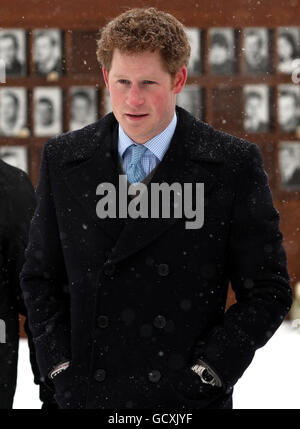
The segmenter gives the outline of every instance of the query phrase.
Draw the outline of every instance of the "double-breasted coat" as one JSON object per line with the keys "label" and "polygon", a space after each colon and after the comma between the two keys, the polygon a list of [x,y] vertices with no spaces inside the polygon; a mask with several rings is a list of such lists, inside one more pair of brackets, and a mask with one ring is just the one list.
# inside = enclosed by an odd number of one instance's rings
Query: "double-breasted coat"
{"label": "double-breasted coat", "polygon": [[[149,193],[151,183],[204,183],[204,222],[200,229],[186,229],[186,216],[163,218],[99,218],[95,209],[100,198],[95,191],[100,183],[112,183],[118,193],[118,124],[112,112],[81,130],[66,133],[50,139],[45,145],[37,190],[37,206],[31,225],[25,263],[21,275],[21,283],[41,373],[45,378],[54,366],[68,358],[71,366],[54,378],[56,400],[62,408],[161,408],[166,406],[177,408],[231,408],[232,388],[253,359],[255,351],[267,342],[282,322],[291,305],[292,297],[278,213],[274,206],[260,150],[257,145],[219,131],[196,118],[182,108],[176,106],[178,121],[170,146],[148,185]],[[199,376],[188,370],[198,357],[211,366],[222,380],[224,386],[198,393]],[[229,281],[235,292],[237,302],[224,312]]]}

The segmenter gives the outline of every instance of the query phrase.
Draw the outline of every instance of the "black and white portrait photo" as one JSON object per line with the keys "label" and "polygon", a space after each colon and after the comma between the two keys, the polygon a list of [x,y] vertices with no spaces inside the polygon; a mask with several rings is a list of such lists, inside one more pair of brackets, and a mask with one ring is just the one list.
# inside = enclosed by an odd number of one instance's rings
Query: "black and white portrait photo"
{"label": "black and white portrait photo", "polygon": [[211,28],[209,31],[209,58],[210,70],[212,74],[231,74],[235,72],[235,67],[236,63],[235,58],[235,34],[233,28]]}
{"label": "black and white portrait photo", "polygon": [[0,89],[0,136],[13,136],[22,137],[27,130],[28,133],[27,124],[27,93],[25,88],[13,87],[5,87]]}
{"label": "black and white portrait photo", "polygon": [[13,146],[0,146],[0,159],[1,159],[8,164],[18,168],[24,171],[28,174],[28,150],[26,147],[22,146],[17,146],[11,145]]}
{"label": "black and white portrait photo", "polygon": [[51,136],[59,134],[62,132],[62,125],[63,121],[62,114],[62,92],[60,88],[54,87],[36,87],[34,90],[34,134],[37,136]]}
{"label": "black and white portrait photo", "polygon": [[83,127],[91,123],[96,121],[97,117],[97,110],[96,87],[91,87],[86,86],[84,87],[73,87],[70,89],[71,101],[71,107],[70,130],[72,131]]}
{"label": "black and white portrait photo", "polygon": [[177,99],[176,104],[181,107],[182,107],[200,119],[204,118],[203,117],[202,93],[202,89],[198,85],[188,85],[183,88],[179,94],[177,94]]}
{"label": "black and white portrait photo", "polygon": [[270,72],[270,33],[268,29],[262,28],[246,28],[244,31],[244,49],[245,69],[245,73],[250,74],[255,74],[266,73]]}
{"label": "black and white portrait photo", "polygon": [[200,74],[202,70],[201,71],[202,66],[201,57],[201,31],[199,28],[191,27],[185,27],[185,31],[188,37],[190,44],[191,48],[191,52],[188,67],[188,72],[191,74]]}
{"label": "black and white portrait photo", "polygon": [[270,100],[269,87],[265,85],[258,84],[256,85],[247,85],[243,88],[245,108],[244,127],[245,131],[248,132],[258,133],[267,132],[270,130],[270,125],[269,102]]}
{"label": "black and white portrait photo", "polygon": [[36,73],[39,75],[47,75],[51,73],[56,73],[61,76],[62,72],[62,58],[63,54],[62,43],[62,33],[60,30],[52,29],[45,30],[34,30],[34,45],[33,58],[34,60]]}
{"label": "black and white portrait photo", "polygon": [[24,76],[26,70],[26,40],[25,31],[20,29],[2,29],[0,32],[0,59],[4,60],[5,66],[6,77]]}
{"label": "black and white portrait photo", "polygon": [[300,97],[299,95],[300,91],[300,87],[296,85],[290,84],[285,85],[279,85],[278,92],[278,120],[281,132],[294,132],[299,124],[299,105]]}
{"label": "black and white portrait photo", "polygon": [[300,141],[288,141],[286,142],[280,142],[279,153],[279,162],[281,181],[281,188],[284,190],[300,190]]}
{"label": "black and white portrait photo", "polygon": [[278,71],[282,73],[291,73],[299,66],[300,48],[300,32],[298,27],[280,27],[278,30],[277,48],[278,52]]}
{"label": "black and white portrait photo", "polygon": [[112,109],[110,94],[107,88],[105,86],[103,94],[103,105],[104,115],[105,115],[113,110]]}

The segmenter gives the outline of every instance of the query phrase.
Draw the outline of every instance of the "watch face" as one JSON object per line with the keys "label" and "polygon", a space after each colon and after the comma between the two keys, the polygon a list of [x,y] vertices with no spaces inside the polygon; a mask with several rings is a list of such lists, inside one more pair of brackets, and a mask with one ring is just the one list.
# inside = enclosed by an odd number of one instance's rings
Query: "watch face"
{"label": "watch face", "polygon": [[202,373],[202,377],[205,382],[210,383],[213,381],[213,376],[206,370],[208,369],[204,369]]}

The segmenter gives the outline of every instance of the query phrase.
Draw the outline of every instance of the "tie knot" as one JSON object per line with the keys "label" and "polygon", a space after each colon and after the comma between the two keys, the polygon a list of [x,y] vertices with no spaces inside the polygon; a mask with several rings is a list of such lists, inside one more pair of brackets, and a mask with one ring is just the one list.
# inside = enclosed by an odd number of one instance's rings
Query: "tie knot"
{"label": "tie knot", "polygon": [[132,145],[132,150],[131,163],[133,164],[137,164],[140,160],[143,155],[147,149],[148,148],[143,145],[145,144],[136,144]]}

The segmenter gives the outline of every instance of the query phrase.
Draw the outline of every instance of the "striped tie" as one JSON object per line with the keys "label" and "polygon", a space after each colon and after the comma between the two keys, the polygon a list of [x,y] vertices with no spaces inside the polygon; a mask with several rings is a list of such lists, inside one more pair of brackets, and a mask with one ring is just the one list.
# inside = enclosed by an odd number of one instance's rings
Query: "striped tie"
{"label": "striped tie", "polygon": [[127,178],[130,183],[141,182],[146,175],[141,162],[141,159],[143,155],[147,149],[148,148],[143,145],[145,144],[134,144],[129,147],[132,147],[132,153],[131,160],[127,168],[126,175],[127,173]]}

